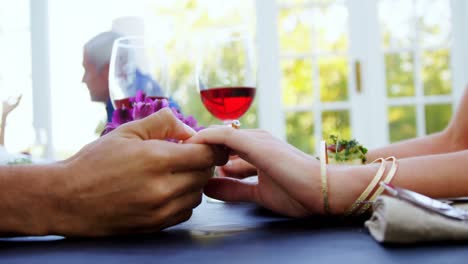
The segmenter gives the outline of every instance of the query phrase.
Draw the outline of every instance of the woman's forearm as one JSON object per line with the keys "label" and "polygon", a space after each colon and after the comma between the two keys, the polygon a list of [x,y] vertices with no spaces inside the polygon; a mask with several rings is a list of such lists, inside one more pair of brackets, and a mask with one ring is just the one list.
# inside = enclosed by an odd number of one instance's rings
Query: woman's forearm
{"label": "woman's forearm", "polygon": [[52,222],[53,210],[54,207],[52,201],[55,194],[50,191],[54,188],[52,179],[57,170],[57,166],[42,165],[18,166],[14,166],[1,166],[0,171],[0,209],[0,235],[6,236],[17,235],[44,235],[50,232],[49,228]]}
{"label": "woman's forearm", "polygon": [[395,185],[410,189],[427,195],[435,198],[464,196],[468,196],[468,175],[466,172],[468,161],[468,150],[436,155],[409,158],[400,160],[400,167],[393,182]]}
{"label": "woman's forearm", "polygon": [[[466,172],[466,164],[468,164],[468,150],[455,152],[444,154],[422,156],[400,159],[397,161],[399,166],[396,174],[392,181],[394,185],[412,190],[429,196],[434,198],[449,197],[468,196],[468,175]],[[330,202],[334,209],[334,213],[342,213],[349,208],[371,181],[378,170],[379,164],[369,164],[371,165],[345,167],[341,166],[329,167],[329,174]],[[390,162],[388,162],[386,173],[390,167]]]}
{"label": "woman's forearm", "polygon": [[369,163],[376,159],[382,157],[394,156],[398,158],[403,158],[426,155],[438,154],[461,150],[461,145],[452,144],[452,141],[446,131],[419,138],[411,139],[388,145],[387,146],[371,150],[367,153],[368,161]]}

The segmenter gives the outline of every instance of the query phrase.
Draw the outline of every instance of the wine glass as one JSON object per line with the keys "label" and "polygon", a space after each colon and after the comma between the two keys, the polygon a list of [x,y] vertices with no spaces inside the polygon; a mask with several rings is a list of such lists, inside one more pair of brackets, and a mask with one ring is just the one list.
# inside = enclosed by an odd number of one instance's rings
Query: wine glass
{"label": "wine glass", "polygon": [[209,42],[204,42],[200,49],[196,72],[197,86],[199,90],[202,102],[207,110],[214,116],[228,125],[233,125],[233,122],[238,123],[238,119],[248,110],[252,103],[256,92],[256,73],[253,56],[253,49],[250,36],[245,30],[237,28],[231,28],[229,29],[212,31],[203,39],[209,39]]}
{"label": "wine glass", "polygon": [[140,36],[120,37],[114,41],[109,69],[109,90],[112,101],[115,108],[132,108],[131,102],[130,98],[135,97],[138,90],[144,92],[146,96],[155,99],[168,98],[168,83],[167,60],[163,51],[163,45]]}
{"label": "wine glass", "polygon": [[[238,119],[248,110],[252,103],[256,92],[256,73],[253,55],[253,49],[251,39],[246,30],[239,28],[230,28],[228,29],[211,31],[201,38],[203,41],[199,44],[200,50],[196,70],[196,81],[202,102],[207,110],[226,125],[232,126],[236,128],[240,126]],[[221,201],[208,197],[207,201],[211,203],[220,203]]]}

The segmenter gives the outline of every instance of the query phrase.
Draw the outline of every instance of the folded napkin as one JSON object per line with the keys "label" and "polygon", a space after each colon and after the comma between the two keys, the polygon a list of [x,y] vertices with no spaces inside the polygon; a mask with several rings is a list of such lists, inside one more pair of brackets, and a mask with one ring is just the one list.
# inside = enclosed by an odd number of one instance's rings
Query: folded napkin
{"label": "folded napkin", "polygon": [[[365,225],[368,229],[370,233],[378,242],[391,243],[412,243],[434,241],[463,240],[468,241],[468,222],[461,221],[445,217],[436,213],[423,209],[405,201],[389,196],[380,196],[374,204],[373,213],[370,219],[365,222]],[[455,206],[468,211],[468,203]]]}

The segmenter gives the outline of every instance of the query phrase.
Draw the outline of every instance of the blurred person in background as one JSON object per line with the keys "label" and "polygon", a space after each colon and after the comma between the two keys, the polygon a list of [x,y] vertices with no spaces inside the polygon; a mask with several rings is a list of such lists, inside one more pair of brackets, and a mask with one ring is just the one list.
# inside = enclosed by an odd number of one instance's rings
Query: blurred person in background
{"label": "blurred person in background", "polygon": [[87,85],[92,102],[100,102],[106,105],[107,122],[111,122],[114,109],[110,98],[108,78],[109,70],[109,65],[114,41],[120,37],[121,35],[111,31],[107,31],[99,34],[90,39],[84,46],[83,57],[83,61],[84,75],[81,81]]}

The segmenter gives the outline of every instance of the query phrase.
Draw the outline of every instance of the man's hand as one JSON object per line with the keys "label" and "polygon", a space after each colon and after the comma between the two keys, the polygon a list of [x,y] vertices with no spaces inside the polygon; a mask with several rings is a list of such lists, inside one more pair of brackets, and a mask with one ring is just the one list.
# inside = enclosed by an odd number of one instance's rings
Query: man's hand
{"label": "man's hand", "polygon": [[176,118],[169,109],[164,109],[146,118],[126,124],[85,147],[71,158],[63,162],[63,174],[56,179],[51,196],[56,198],[55,208],[57,212],[52,233],[77,236],[98,236],[118,234],[154,232],[187,220],[191,216],[193,208],[200,204],[202,196],[202,189],[212,175],[214,165],[223,165],[227,160],[227,152],[206,145],[196,144],[179,144],[166,141],[168,139],[185,140],[192,136],[195,132]]}

